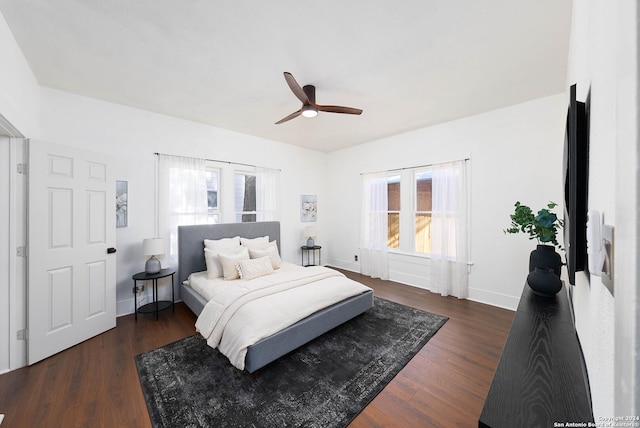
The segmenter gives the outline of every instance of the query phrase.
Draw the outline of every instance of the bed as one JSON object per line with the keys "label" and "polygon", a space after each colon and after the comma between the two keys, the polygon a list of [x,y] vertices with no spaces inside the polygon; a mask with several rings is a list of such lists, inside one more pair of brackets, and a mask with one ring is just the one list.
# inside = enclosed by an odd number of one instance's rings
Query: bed
{"label": "bed", "polygon": [[[373,306],[373,290],[367,288],[362,293],[352,296],[319,310],[295,323],[259,340],[246,348],[246,355],[244,359],[244,370],[252,373],[291,351],[364,312]],[[204,239],[217,240],[239,236],[248,239],[269,236],[269,240],[275,240],[280,251],[280,222],[255,222],[212,225],[179,226],[178,231],[178,242],[179,258],[178,275],[181,286],[181,299],[199,317],[208,303],[206,298],[189,285],[188,279],[191,274],[207,270],[204,254]]]}

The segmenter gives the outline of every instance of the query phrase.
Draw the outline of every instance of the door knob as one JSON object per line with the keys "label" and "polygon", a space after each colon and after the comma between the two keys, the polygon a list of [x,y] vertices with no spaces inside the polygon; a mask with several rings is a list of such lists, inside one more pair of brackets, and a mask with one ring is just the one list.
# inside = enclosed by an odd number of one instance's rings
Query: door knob
{"label": "door knob", "polygon": [[111,247],[107,249],[107,253],[109,254],[116,253],[117,249],[116,251],[116,248]]}

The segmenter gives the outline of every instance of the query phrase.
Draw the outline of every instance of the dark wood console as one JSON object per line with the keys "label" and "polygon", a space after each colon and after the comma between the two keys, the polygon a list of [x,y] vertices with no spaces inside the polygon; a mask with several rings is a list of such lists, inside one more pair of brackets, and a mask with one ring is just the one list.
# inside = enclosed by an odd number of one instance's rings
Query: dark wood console
{"label": "dark wood console", "polygon": [[580,344],[576,333],[571,305],[565,284],[556,296],[549,298],[536,296],[525,282],[524,290],[479,420],[479,427],[543,427],[566,426],[567,422],[583,423],[587,426],[594,422],[586,369]]}

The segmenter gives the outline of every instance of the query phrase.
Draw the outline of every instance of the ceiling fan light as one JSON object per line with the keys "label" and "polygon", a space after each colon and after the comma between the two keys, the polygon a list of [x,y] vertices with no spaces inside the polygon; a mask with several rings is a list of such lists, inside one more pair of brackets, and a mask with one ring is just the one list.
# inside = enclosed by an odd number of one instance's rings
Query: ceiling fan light
{"label": "ceiling fan light", "polygon": [[302,107],[302,111],[301,114],[305,117],[312,118],[316,116],[317,116],[318,112],[316,108],[310,105],[306,105]]}

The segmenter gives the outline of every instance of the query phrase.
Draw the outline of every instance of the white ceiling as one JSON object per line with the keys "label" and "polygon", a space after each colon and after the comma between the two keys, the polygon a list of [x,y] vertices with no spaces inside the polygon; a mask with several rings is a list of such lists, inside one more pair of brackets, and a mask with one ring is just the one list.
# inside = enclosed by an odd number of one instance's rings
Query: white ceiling
{"label": "white ceiling", "polygon": [[[326,152],[565,91],[572,0],[363,0],[359,1],[241,0],[0,0],[0,8],[40,85],[212,125],[248,134]],[[300,85],[315,84],[318,104],[342,105],[364,109],[362,116],[322,113],[314,119],[299,117],[278,126],[273,123],[301,107],[282,76],[285,70],[292,73]]]}

